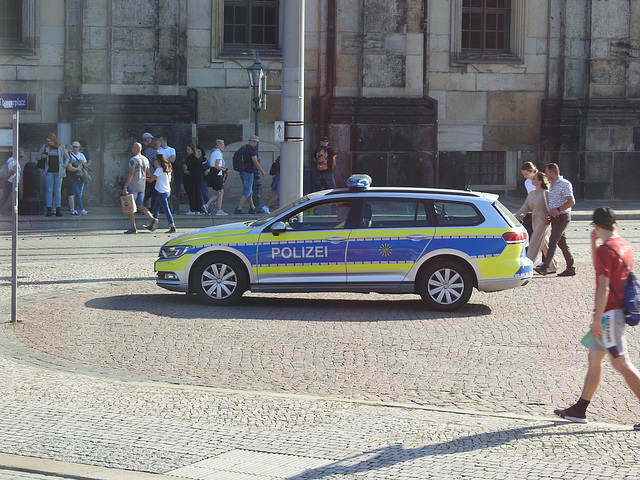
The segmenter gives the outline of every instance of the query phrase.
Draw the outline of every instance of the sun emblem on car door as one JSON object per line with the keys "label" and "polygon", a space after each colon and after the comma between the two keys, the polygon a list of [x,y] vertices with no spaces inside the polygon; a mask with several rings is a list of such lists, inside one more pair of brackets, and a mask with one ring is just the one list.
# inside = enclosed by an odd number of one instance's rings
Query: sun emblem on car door
{"label": "sun emblem on car door", "polygon": [[388,244],[382,244],[379,249],[381,255],[384,256],[388,256],[390,255],[392,250],[390,245]]}

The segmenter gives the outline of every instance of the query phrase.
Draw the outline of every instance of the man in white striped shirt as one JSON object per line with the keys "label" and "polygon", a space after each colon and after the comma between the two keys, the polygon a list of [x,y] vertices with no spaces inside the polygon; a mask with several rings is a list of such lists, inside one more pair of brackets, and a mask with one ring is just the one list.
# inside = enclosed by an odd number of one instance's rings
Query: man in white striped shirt
{"label": "man in white striped shirt", "polygon": [[557,247],[561,248],[566,264],[566,269],[557,275],[561,277],[572,276],[576,274],[574,263],[574,259],[566,241],[565,231],[571,219],[571,207],[575,205],[572,184],[561,176],[559,168],[556,163],[549,163],[545,169],[546,175],[550,182],[549,197],[549,214],[551,221],[551,231],[548,250],[543,263],[534,270],[540,274],[545,275],[549,273],[549,266],[552,261]]}

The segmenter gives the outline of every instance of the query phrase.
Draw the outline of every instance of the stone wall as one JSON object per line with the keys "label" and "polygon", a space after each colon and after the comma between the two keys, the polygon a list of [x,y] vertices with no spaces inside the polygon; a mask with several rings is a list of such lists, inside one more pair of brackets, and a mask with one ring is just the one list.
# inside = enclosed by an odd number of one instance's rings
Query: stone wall
{"label": "stone wall", "polygon": [[640,181],[638,134],[640,126],[640,103],[637,86],[640,82],[640,9],[637,3],[624,0],[582,2],[574,1],[558,2],[552,22],[553,32],[550,68],[558,82],[549,89],[549,98],[543,102],[542,133],[543,155],[545,162],[552,161],[559,163],[561,170],[573,183],[579,198],[594,199],[639,199],[640,193],[636,187]]}

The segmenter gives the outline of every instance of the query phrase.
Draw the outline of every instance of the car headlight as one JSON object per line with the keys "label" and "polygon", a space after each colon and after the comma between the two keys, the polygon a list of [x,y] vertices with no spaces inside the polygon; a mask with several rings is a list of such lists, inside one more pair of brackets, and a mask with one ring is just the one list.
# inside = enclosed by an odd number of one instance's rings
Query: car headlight
{"label": "car headlight", "polygon": [[172,259],[177,258],[183,255],[193,248],[191,245],[179,245],[175,246],[162,246],[160,249],[160,257],[163,258]]}

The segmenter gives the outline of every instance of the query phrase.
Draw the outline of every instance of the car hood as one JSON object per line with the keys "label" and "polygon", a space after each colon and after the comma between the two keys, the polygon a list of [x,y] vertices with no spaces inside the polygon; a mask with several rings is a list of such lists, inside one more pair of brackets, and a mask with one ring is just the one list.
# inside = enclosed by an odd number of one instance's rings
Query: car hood
{"label": "car hood", "polygon": [[244,222],[235,222],[233,223],[213,226],[187,232],[180,235],[172,239],[164,245],[172,245],[188,243],[192,240],[198,239],[204,236],[210,238],[212,237],[242,235],[246,234],[252,231],[253,227],[249,226]]}

